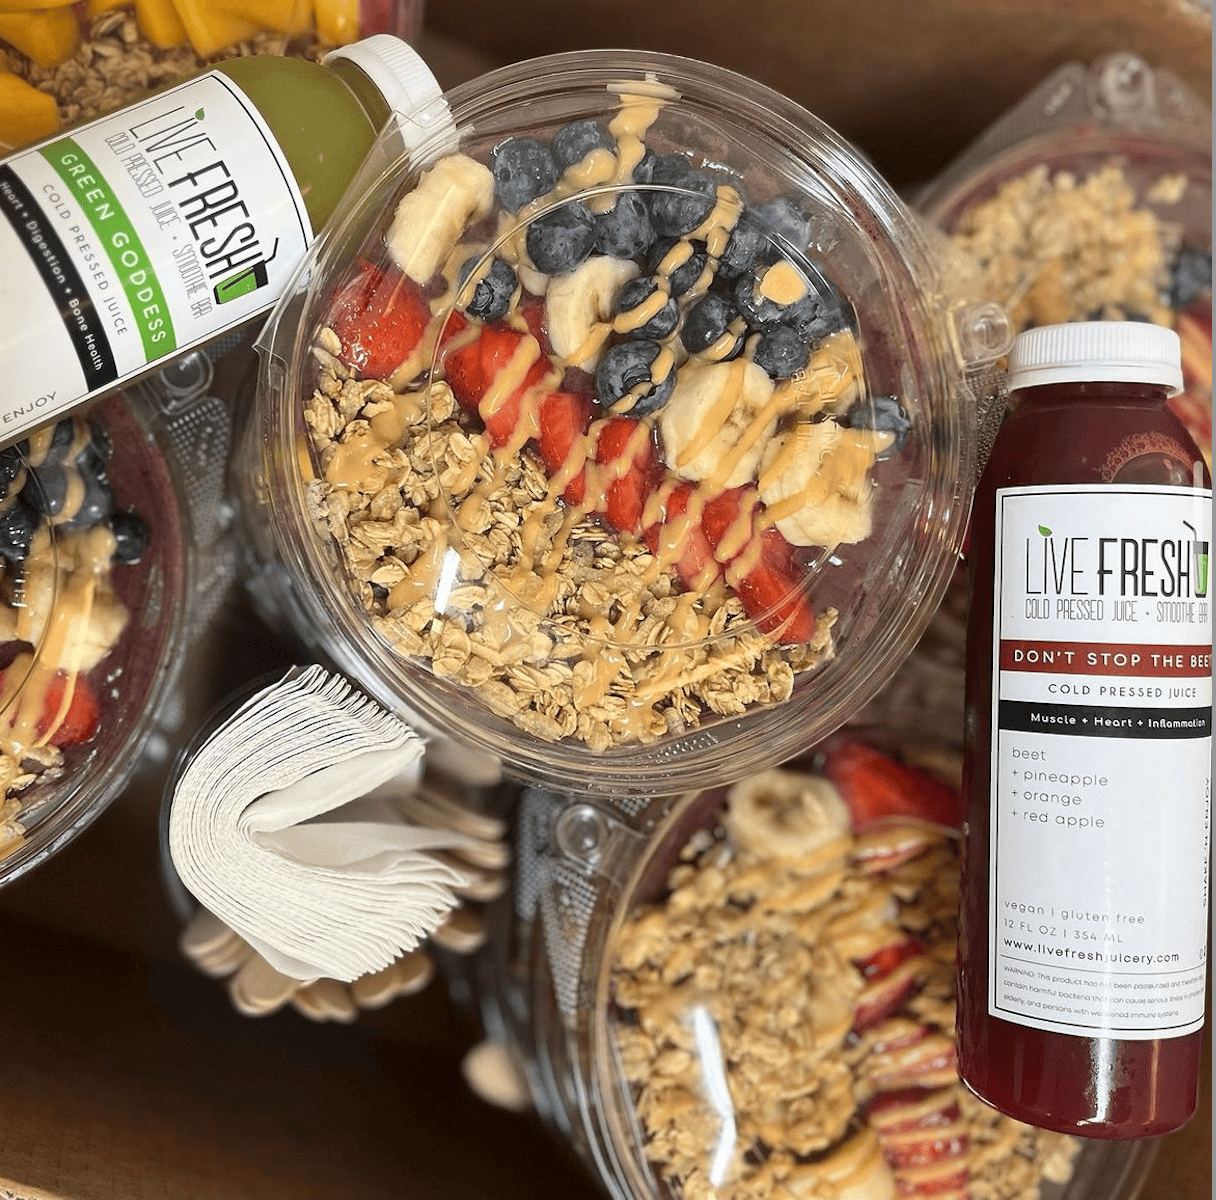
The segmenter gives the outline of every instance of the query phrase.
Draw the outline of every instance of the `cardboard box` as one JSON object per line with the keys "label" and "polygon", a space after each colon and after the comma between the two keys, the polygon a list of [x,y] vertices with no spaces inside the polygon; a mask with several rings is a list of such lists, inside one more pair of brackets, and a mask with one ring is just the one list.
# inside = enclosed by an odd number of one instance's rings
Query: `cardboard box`
{"label": "cardboard box", "polygon": [[[474,1023],[439,984],[347,1027],[313,1025],[291,1012],[258,1021],[236,1016],[220,986],[195,974],[177,954],[178,925],[160,880],[157,825],[166,760],[146,762],[126,794],[58,856],[0,892],[0,1032],[0,1200],[516,1200],[592,1200],[600,1192],[560,1145],[531,1119],[487,1107],[469,1095],[459,1075],[460,1056],[479,1036]],[[1203,97],[1211,92],[1211,7],[1196,0],[923,0],[818,0],[623,0],[591,6],[560,0],[430,0],[423,49],[447,86],[501,62],[577,47],[626,46],[678,52],[738,70],[789,94],[861,146],[897,186],[926,180],[988,123],[1057,65],[1124,48],[1174,72]],[[187,668],[179,726],[183,741],[214,701],[239,682],[289,661],[289,651],[254,622],[238,598],[227,607]],[[1146,1200],[1206,1200],[1211,1196],[1210,1067],[1205,1069],[1201,1110],[1187,1128],[1168,1138],[1142,1194]]]}

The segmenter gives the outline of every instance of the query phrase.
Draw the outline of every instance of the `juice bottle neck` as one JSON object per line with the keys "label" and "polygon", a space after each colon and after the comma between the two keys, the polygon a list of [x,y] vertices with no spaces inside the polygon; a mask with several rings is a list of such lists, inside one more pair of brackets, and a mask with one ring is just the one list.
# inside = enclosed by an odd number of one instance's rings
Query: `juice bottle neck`
{"label": "juice bottle neck", "polygon": [[1164,404],[1170,395],[1165,385],[1110,381],[1070,381],[1023,388],[1011,393],[1011,407],[1019,409],[1027,407],[1081,404],[1111,403],[1152,406]]}
{"label": "juice bottle neck", "polygon": [[341,80],[367,114],[373,126],[377,131],[382,130],[389,120],[391,113],[390,107],[383,95],[364,71],[355,63],[343,58],[333,58],[325,67]]}

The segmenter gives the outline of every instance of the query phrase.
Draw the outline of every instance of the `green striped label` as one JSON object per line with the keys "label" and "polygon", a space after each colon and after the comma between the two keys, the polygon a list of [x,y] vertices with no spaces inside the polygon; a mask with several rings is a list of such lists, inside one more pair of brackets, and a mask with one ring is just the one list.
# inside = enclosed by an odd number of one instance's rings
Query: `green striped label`
{"label": "green striped label", "polygon": [[66,137],[41,149],[41,153],[78,202],[111,263],[126,297],[148,362],[176,350],[177,343],[169,308],[159,279],[129,217],[103,174],[75,140]]}

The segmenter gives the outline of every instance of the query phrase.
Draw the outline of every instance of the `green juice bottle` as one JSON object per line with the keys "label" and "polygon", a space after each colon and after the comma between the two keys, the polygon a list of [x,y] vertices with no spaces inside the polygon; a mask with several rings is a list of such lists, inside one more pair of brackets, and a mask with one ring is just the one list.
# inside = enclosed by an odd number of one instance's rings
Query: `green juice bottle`
{"label": "green juice bottle", "polygon": [[410,46],[392,35],[377,35],[331,52],[322,62],[267,56],[231,59],[170,89],[0,160],[0,379],[0,445],[269,311],[390,120],[407,145],[418,145],[449,118],[439,85]]}

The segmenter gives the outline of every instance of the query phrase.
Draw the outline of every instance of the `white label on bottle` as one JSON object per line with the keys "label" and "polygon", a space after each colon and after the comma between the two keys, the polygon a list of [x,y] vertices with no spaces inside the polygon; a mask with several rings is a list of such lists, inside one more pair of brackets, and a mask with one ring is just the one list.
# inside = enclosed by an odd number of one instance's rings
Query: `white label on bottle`
{"label": "white label on bottle", "polygon": [[272,307],[311,240],[312,230],[298,186],[274,136],[253,104],[229,78],[214,71],[0,162],[0,439],[1,443],[42,424],[89,397],[119,385],[149,368],[239,325]]}
{"label": "white label on bottle", "polygon": [[1212,617],[1207,593],[1212,490],[1145,485],[1053,486],[998,489],[996,500],[991,780],[989,1013],[1013,1023],[1059,1033],[1137,1040],[1180,1036],[1201,1028],[1204,1015],[1210,816],[1212,685]]}

